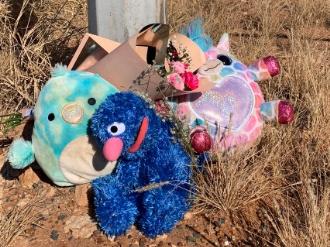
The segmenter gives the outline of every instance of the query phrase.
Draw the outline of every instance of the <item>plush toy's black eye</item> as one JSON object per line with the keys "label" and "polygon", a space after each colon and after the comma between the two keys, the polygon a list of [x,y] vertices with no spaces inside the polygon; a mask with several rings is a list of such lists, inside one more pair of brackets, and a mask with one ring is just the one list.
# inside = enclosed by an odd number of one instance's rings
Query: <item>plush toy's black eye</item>
{"label": "plush toy's black eye", "polygon": [[88,100],[88,104],[91,105],[95,105],[96,103],[96,99],[94,98],[89,98]]}
{"label": "plush toy's black eye", "polygon": [[51,112],[48,116],[48,120],[51,121],[53,121],[55,119],[55,115],[52,113]]}
{"label": "plush toy's black eye", "polygon": [[113,134],[114,134],[118,131],[118,127],[116,126],[111,126],[111,128],[110,129]]}
{"label": "plush toy's black eye", "polygon": [[225,65],[231,65],[232,61],[231,58],[225,55],[218,55],[217,58],[219,60]]}
{"label": "plush toy's black eye", "polygon": [[113,123],[107,127],[107,129],[108,133],[114,136],[117,136],[123,133],[124,131],[125,133],[125,125],[126,124],[122,123],[115,122]]}

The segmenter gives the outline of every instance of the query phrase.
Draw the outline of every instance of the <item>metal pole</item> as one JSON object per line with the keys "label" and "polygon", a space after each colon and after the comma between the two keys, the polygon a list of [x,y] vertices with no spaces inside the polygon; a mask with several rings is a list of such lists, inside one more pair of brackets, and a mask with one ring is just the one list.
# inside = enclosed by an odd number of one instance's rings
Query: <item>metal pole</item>
{"label": "metal pole", "polygon": [[88,0],[88,16],[89,32],[101,36],[120,42],[126,41],[128,37],[135,34],[143,27],[152,23],[166,23],[166,0]]}

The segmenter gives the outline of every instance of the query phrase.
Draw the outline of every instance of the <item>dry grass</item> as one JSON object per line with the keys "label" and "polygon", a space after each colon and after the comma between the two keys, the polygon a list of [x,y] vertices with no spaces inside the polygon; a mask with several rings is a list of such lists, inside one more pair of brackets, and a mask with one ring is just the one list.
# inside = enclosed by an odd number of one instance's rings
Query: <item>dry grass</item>
{"label": "dry grass", "polygon": [[[219,162],[208,165],[204,172],[196,175],[197,189],[196,207],[206,212],[221,213],[230,215],[237,227],[244,230],[251,244],[278,246],[312,246],[323,247],[330,246],[330,176],[329,153],[330,136],[329,123],[330,119],[329,48],[330,2],[321,0],[281,0],[277,1],[265,0],[248,1],[244,0],[168,0],[169,10],[169,21],[174,31],[197,16],[204,17],[207,32],[217,41],[223,32],[230,32],[232,39],[231,48],[236,56],[246,63],[250,63],[257,58],[271,54],[276,55],[282,64],[282,74],[270,81],[262,82],[261,86],[267,100],[282,98],[292,100],[296,109],[296,119],[292,125],[283,127],[273,124],[266,124],[259,144],[245,152],[219,156]],[[51,0],[18,1],[15,6],[8,0],[0,0],[0,58],[2,62],[0,69],[0,112],[10,112],[34,103],[41,86],[47,78],[50,66],[59,61],[66,61],[76,43],[76,36],[82,34],[86,25],[84,0]],[[268,231],[262,231],[260,225],[267,226]]]}
{"label": "dry grass", "polygon": [[86,30],[84,21],[80,22],[84,16],[86,5],[85,1],[81,0],[70,1],[66,0],[61,1],[41,0],[43,1],[22,0],[16,1],[0,0],[0,43],[1,47],[0,54],[0,59],[2,62],[0,69],[0,102],[1,108],[0,113],[16,111],[25,106],[32,106],[36,100],[41,86],[43,85],[49,75],[51,65],[57,62],[66,62],[70,52],[70,48],[76,44],[78,39]]}
{"label": "dry grass", "polygon": [[[198,15],[204,17],[207,30],[214,35],[213,39],[217,41],[223,31],[231,33],[233,54],[250,64],[256,58],[272,54],[280,59],[282,66],[282,72],[280,76],[269,81],[260,83],[267,100],[279,98],[289,99],[294,103],[296,110],[296,120],[291,126],[283,127],[272,124],[266,125],[259,144],[246,152],[221,156],[216,164],[209,164],[204,173],[196,175],[197,191],[196,207],[200,210],[213,213],[223,213],[231,216],[237,227],[243,229],[254,245],[297,246],[330,246],[330,207],[329,203],[330,179],[329,150],[330,130],[328,124],[330,120],[329,66],[330,64],[329,39],[330,3],[323,1],[308,1],[304,0],[288,1],[283,0],[277,1],[264,0],[250,1],[227,1],[171,0],[170,5],[170,22],[174,30]],[[266,233],[260,229],[263,224],[268,226]]]}
{"label": "dry grass", "polygon": [[9,246],[12,241],[19,235],[29,228],[33,224],[37,223],[40,219],[40,213],[43,208],[44,194],[43,196],[39,194],[35,196],[32,200],[25,205],[20,207],[21,206],[16,206],[5,215],[0,215],[0,247],[5,247]]}

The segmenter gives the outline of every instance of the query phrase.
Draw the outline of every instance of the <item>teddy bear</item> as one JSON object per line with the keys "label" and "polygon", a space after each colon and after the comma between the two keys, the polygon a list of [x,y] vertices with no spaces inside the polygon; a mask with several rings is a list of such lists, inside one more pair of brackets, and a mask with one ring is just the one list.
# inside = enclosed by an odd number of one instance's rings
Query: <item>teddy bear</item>
{"label": "teddy bear", "polygon": [[148,237],[154,237],[169,232],[178,221],[182,219],[190,204],[191,172],[191,159],[184,147],[171,133],[172,124],[158,116],[150,103],[142,97],[131,92],[121,92],[108,96],[96,111],[91,119],[91,133],[98,141],[102,148],[104,157],[110,162],[117,160],[117,164],[113,172],[103,177],[97,178],[92,182],[92,190],[94,197],[95,214],[99,225],[104,232],[112,237],[125,233],[133,224]]}

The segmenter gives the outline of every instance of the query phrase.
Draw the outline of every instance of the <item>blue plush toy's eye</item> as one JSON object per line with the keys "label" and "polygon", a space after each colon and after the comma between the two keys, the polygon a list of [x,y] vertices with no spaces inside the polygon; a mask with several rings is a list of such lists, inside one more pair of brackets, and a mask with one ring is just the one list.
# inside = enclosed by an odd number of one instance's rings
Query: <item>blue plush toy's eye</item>
{"label": "blue plush toy's eye", "polygon": [[111,124],[107,127],[107,129],[108,133],[114,136],[116,136],[122,134],[124,132],[126,128],[124,123],[119,123],[115,122]]}
{"label": "blue plush toy's eye", "polygon": [[94,98],[89,98],[88,100],[88,104],[91,105],[95,105],[96,103],[96,99]]}
{"label": "blue plush toy's eye", "polygon": [[231,65],[232,61],[233,60],[229,57],[225,55],[218,55],[217,58],[219,60],[225,65]]}
{"label": "blue plush toy's eye", "polygon": [[51,121],[53,121],[55,119],[55,115],[52,113],[51,112],[48,116],[48,120]]}

